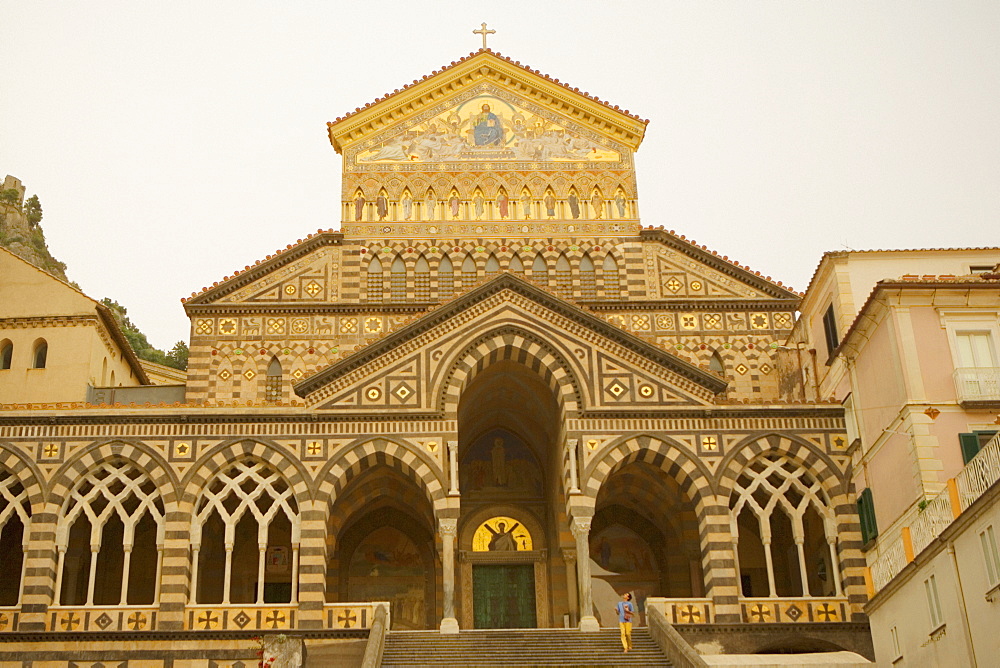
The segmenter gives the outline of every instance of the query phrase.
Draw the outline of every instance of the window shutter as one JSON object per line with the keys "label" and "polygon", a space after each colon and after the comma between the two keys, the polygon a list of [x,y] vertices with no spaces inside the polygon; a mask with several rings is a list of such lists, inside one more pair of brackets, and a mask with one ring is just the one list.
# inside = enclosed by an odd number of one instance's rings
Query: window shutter
{"label": "window shutter", "polygon": [[861,526],[863,544],[867,544],[878,536],[878,531],[875,516],[871,489],[866,487],[861,493],[857,500],[858,514]]}
{"label": "window shutter", "polygon": [[978,452],[980,448],[978,435],[974,433],[959,433],[959,439],[964,463],[967,464]]}

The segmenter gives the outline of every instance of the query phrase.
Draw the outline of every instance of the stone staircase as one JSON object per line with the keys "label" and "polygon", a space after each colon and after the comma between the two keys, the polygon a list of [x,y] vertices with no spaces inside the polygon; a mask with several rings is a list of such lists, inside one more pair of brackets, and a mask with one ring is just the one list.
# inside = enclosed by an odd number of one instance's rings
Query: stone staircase
{"label": "stone staircase", "polygon": [[443,635],[436,631],[392,631],[387,634],[382,664],[383,668],[418,668],[447,666],[474,668],[557,666],[567,668],[644,666],[648,668],[672,665],[652,639],[645,627],[633,629],[633,650],[626,654],[622,650],[618,629],[604,629],[595,633],[585,633],[572,629],[502,629],[462,631],[458,634]]}

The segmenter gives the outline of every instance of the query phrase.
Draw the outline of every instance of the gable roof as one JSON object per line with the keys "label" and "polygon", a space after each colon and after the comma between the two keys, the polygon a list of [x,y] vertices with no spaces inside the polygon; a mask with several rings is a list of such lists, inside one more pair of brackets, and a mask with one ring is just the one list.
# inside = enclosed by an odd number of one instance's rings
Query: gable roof
{"label": "gable roof", "polygon": [[665,230],[662,226],[655,228],[650,226],[640,232],[641,238],[660,242],[714,269],[746,283],[776,299],[785,299],[799,301],[802,295],[772,278],[730,259],[728,256],[721,256],[716,252],[672,230]]}
{"label": "gable roof", "polygon": [[532,92],[536,98],[572,119],[591,125],[635,150],[641,142],[648,122],[629,112],[549,76],[486,48],[475,52],[380,98],[328,123],[328,132],[331,144],[339,154],[345,147],[419,109],[431,98],[439,98],[445,91],[449,93],[476,82],[493,80],[506,86]]}
{"label": "gable roof", "polygon": [[398,330],[362,348],[346,358],[318,372],[294,385],[295,393],[304,398],[330,383],[341,376],[365,366],[375,359],[411,339],[418,336],[503,291],[509,291],[527,298],[572,320],[581,323],[593,331],[677,374],[714,394],[722,392],[728,386],[726,381],[635,335],[513,274],[505,273],[488,281],[446,304],[420,317]]}
{"label": "gable roof", "polygon": [[29,262],[7,249],[0,246],[0,260],[6,256],[8,261],[13,261],[38,274],[65,290],[75,298],[79,298],[81,305],[85,304],[96,312],[101,322],[111,337],[117,345],[132,371],[141,384],[145,385],[150,383],[149,379],[138,358],[111,312],[105,305],[82,292],[79,288],[57,277]]}
{"label": "gable roof", "polygon": [[231,276],[227,275],[221,280],[208,287],[204,287],[198,292],[192,292],[190,298],[182,298],[181,302],[185,305],[207,304],[250,284],[277,269],[307,255],[317,248],[329,245],[339,245],[343,239],[343,235],[332,230],[318,230],[303,239],[298,239],[295,244],[288,244],[285,249],[280,249],[251,265],[247,265],[243,270],[236,270]]}

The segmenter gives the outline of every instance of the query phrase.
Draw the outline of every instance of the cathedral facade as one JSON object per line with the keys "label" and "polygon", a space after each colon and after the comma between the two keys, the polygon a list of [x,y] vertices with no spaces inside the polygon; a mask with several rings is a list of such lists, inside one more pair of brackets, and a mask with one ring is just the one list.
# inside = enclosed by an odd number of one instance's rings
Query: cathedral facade
{"label": "cathedral facade", "polygon": [[[214,666],[235,664],[249,634],[282,633],[318,638],[367,631],[379,602],[388,602],[392,629],[609,626],[612,602],[628,590],[644,605],[658,605],[673,624],[803,625],[860,630],[866,598],[861,543],[841,404],[805,399],[810,362],[787,347],[800,295],[671,231],[642,227],[634,166],[647,121],[485,49],[328,124],[331,144],[343,160],[341,230],[316,232],[192,295],[184,304],[191,321],[190,356],[183,401],[158,401],[148,387],[131,403],[128,387],[108,388],[91,377],[90,401],[8,403],[0,413],[0,596],[0,631],[29,643],[62,642],[58,659],[133,660],[136,656],[100,645],[108,639],[176,643],[171,665],[205,665],[207,658],[182,642],[212,641]],[[0,330],[0,346],[11,345],[10,370],[23,346]],[[115,359],[115,336],[105,336],[107,352]]]}

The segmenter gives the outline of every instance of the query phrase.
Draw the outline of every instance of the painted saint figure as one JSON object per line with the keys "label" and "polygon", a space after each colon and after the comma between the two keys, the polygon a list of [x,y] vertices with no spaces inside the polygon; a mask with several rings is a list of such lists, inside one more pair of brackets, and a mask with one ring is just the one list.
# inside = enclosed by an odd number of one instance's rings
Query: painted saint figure
{"label": "painted saint figure", "polygon": [[504,142],[504,132],[499,117],[495,114],[491,112],[489,104],[483,104],[481,108],[481,113],[477,114],[472,117],[473,130],[473,137],[475,145],[480,146],[494,145],[502,146]]}
{"label": "painted saint figure", "polygon": [[619,216],[620,218],[624,218],[626,213],[626,201],[624,195],[620,189],[615,196],[615,203],[617,207]]}
{"label": "painted saint figure", "polygon": [[549,218],[553,218],[555,216],[555,212],[556,200],[551,192],[547,192],[543,200],[546,207],[546,213]]}
{"label": "painted saint figure", "polygon": [[495,530],[487,524],[486,527],[493,536],[490,540],[488,549],[491,551],[517,551],[517,544],[513,533],[520,523],[515,523],[508,531],[506,528],[506,523],[501,521],[497,525],[497,530]]}
{"label": "painted saint figure", "polygon": [[459,217],[460,205],[460,200],[457,194],[452,194],[449,200],[449,204],[452,216],[455,220]]}
{"label": "painted saint figure", "polygon": [[497,204],[500,218],[505,219],[509,216],[509,200],[505,192],[501,191],[497,198]]}
{"label": "painted saint figure", "polygon": [[523,216],[525,220],[531,219],[531,206],[532,202],[530,194],[526,191],[524,191],[521,196],[520,200],[522,207]]}
{"label": "painted saint figure", "polygon": [[434,220],[435,218],[436,201],[432,190],[428,190],[426,196],[426,212],[427,220]]}
{"label": "painted saint figure", "polygon": [[386,216],[388,212],[388,202],[386,196],[381,193],[376,197],[376,202],[375,200],[377,214],[380,220],[383,220]]}
{"label": "painted saint figure", "polygon": [[594,219],[601,219],[603,216],[603,207],[604,201],[599,191],[595,190],[592,195],[591,202]]}
{"label": "painted saint figure", "polygon": [[484,212],[484,207],[485,201],[481,193],[477,191],[473,199],[473,202],[476,219],[478,220],[482,219]]}
{"label": "painted saint figure", "polygon": [[507,486],[506,456],[503,439],[498,437],[494,440],[494,444],[491,451],[493,478],[494,484],[498,486]]}
{"label": "painted saint figure", "polygon": [[403,197],[401,201],[403,212],[403,216],[404,220],[411,220],[413,200],[410,196],[409,192],[405,192]]}
{"label": "painted saint figure", "polygon": [[571,191],[567,199],[573,219],[578,219],[580,215],[580,211],[579,200],[577,195],[575,191]]}
{"label": "painted saint figure", "polygon": [[364,195],[359,193],[354,201],[355,213],[355,221],[361,221],[363,217],[364,209],[366,202]]}

